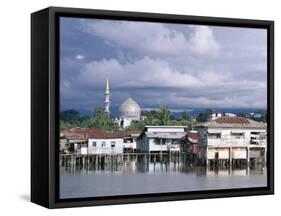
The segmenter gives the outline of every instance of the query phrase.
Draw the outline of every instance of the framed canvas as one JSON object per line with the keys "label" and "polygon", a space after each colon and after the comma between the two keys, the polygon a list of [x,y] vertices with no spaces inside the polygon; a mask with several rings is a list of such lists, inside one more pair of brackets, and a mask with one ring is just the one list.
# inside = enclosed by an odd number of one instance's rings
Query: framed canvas
{"label": "framed canvas", "polygon": [[160,14],[51,7],[31,14],[31,124],[31,202],[50,208],[180,200],[273,194],[274,190],[274,96],[274,22],[270,21]]}

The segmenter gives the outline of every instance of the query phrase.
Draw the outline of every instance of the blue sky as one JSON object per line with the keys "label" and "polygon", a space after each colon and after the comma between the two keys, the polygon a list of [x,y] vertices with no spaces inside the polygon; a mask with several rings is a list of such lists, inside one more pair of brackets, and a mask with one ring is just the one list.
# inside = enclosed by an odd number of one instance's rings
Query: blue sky
{"label": "blue sky", "polygon": [[104,100],[104,90],[106,77],[110,79],[111,107],[118,107],[129,95],[140,104],[141,108],[156,108],[164,104],[173,109],[182,110],[192,108],[266,108],[266,95],[267,45],[266,30],[261,29],[170,24],[124,21],[70,18],[60,18],[60,46],[60,85],[61,109],[91,110],[98,106],[103,106]]}

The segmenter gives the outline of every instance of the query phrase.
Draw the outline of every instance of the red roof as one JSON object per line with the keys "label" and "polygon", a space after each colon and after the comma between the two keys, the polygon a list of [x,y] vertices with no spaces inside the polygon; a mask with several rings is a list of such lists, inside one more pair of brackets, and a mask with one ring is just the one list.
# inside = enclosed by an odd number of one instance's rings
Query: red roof
{"label": "red roof", "polygon": [[180,139],[183,140],[188,140],[193,143],[197,143],[198,141],[198,134],[199,133],[190,131],[186,133],[187,134]]}
{"label": "red roof", "polygon": [[139,130],[131,130],[127,131],[127,134],[139,134],[143,131]]}
{"label": "red roof", "polygon": [[93,128],[73,128],[66,130],[62,130],[61,133],[63,137],[75,139],[83,139],[87,138],[89,133],[98,133],[102,132],[101,130]]}
{"label": "red roof", "polygon": [[117,131],[111,132],[107,131],[103,131],[99,129],[91,128],[71,128],[73,129],[65,130],[61,131],[61,135],[66,138],[71,139],[82,139],[97,138],[102,139],[119,138],[123,138],[132,134],[136,134],[142,132],[140,131],[135,130],[133,131],[126,131],[128,132],[122,131]]}
{"label": "red roof", "polygon": [[188,137],[194,140],[198,140],[198,133],[196,132],[191,132],[191,131],[187,133],[187,137]]}
{"label": "red roof", "polygon": [[215,120],[215,122],[219,124],[250,124],[249,120],[245,118],[241,117],[222,117]]}
{"label": "red roof", "polygon": [[105,139],[116,138],[122,138],[127,136],[126,132],[121,132],[123,131],[118,132],[114,132],[100,131],[101,132],[97,132],[89,133],[87,134],[87,138]]}

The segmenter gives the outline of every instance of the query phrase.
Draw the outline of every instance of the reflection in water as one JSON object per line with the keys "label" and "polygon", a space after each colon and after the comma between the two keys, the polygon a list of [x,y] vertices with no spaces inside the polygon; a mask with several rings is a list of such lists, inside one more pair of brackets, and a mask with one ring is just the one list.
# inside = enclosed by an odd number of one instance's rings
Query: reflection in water
{"label": "reflection in water", "polygon": [[73,163],[67,164],[63,164],[60,169],[69,172],[91,171],[98,172],[127,173],[155,173],[153,174],[162,173],[190,173],[195,174],[199,176],[203,175],[204,176],[238,176],[257,175],[261,175],[265,174],[265,166],[262,164],[257,164],[251,167],[244,164],[237,166],[233,165],[224,167],[213,165],[207,167],[203,166],[194,165],[183,158],[178,156],[172,157],[165,155],[155,155],[149,156],[146,154],[137,154],[133,155],[127,154],[129,155],[123,155],[122,158],[117,157],[101,158],[96,160],[89,160],[88,163],[83,166],[82,164],[78,164],[74,166]]}
{"label": "reflection in water", "polygon": [[238,188],[263,187],[267,185],[266,172],[266,168],[260,165],[252,167],[247,166],[233,167],[226,167],[210,166],[207,168],[204,166],[196,166],[187,162],[184,158],[178,157],[165,157],[161,158],[158,156],[148,158],[147,155],[123,155],[123,158],[111,157],[107,158],[89,159],[87,163],[69,163],[65,161],[61,163],[60,178],[60,198],[67,198],[92,197],[137,194],[144,194],[170,192],[209,190]]}

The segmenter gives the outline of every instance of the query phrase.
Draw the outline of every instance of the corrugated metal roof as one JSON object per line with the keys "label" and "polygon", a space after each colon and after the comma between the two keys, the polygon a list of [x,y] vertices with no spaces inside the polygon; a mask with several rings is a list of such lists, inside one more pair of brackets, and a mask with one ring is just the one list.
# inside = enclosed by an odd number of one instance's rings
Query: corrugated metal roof
{"label": "corrugated metal roof", "polygon": [[146,132],[145,135],[150,138],[166,138],[175,139],[179,139],[185,135],[187,133],[183,132]]}

